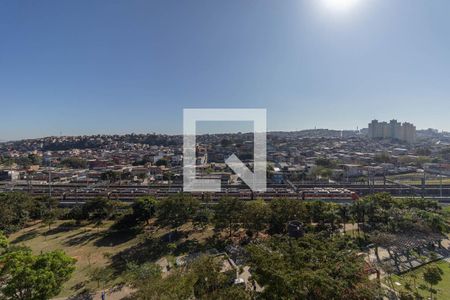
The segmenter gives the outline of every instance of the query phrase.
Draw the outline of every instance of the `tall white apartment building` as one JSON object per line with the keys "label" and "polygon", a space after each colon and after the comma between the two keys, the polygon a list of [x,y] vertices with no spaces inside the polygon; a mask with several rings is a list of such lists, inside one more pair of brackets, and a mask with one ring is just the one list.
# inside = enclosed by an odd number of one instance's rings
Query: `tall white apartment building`
{"label": "tall white apartment building", "polygon": [[413,124],[405,122],[402,124],[395,120],[391,120],[389,123],[385,122],[379,122],[376,120],[374,120],[369,124],[368,133],[369,138],[375,139],[384,138],[388,139],[390,138],[395,139],[409,143],[414,143],[416,139],[416,128]]}

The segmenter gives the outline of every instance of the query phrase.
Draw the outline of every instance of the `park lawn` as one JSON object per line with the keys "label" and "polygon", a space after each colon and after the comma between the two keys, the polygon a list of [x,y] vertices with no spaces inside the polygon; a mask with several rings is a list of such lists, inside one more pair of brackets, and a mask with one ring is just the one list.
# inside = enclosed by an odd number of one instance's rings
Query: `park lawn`
{"label": "park lawn", "polygon": [[93,290],[97,290],[97,284],[89,280],[90,273],[93,269],[98,267],[103,268],[109,264],[108,256],[113,255],[136,244],[139,238],[135,237],[129,240],[125,237],[122,244],[115,241],[109,242],[104,236],[112,223],[108,221],[97,227],[91,224],[80,227],[64,227],[64,221],[58,221],[52,226],[51,230],[47,234],[48,228],[39,223],[26,228],[14,234],[9,237],[12,245],[24,245],[32,249],[33,253],[37,254],[55,250],[63,250],[67,254],[77,260],[76,265],[76,270],[68,282],[64,284],[63,289],[59,296],[62,297],[73,295],[85,288]]}
{"label": "park lawn", "polygon": [[[407,174],[391,175],[386,177],[390,180],[396,181],[400,183],[412,185],[421,185],[422,183],[423,174],[421,173],[409,173],[411,174]],[[428,174],[426,177],[426,184],[433,185],[440,185],[441,183],[441,178],[439,178],[435,176],[431,176],[431,178]],[[442,183],[443,185],[450,184],[450,178],[448,177],[443,177],[442,179]]]}
{"label": "park lawn", "polygon": [[[138,246],[150,238],[157,239],[169,233],[172,229],[165,227],[156,229],[156,231],[148,232],[144,232],[134,235],[133,233],[113,231],[109,228],[113,225],[113,221],[107,221],[98,227],[91,224],[86,224],[80,227],[72,226],[66,226],[67,221],[57,221],[49,231],[48,227],[40,223],[34,224],[16,233],[12,234],[9,238],[12,245],[24,245],[32,249],[33,253],[37,254],[55,250],[62,250],[68,255],[76,259],[76,269],[69,281],[65,283],[61,292],[57,297],[60,298],[75,295],[85,289],[92,291],[97,291],[101,289],[110,287],[122,282],[123,278],[120,275],[115,277],[109,282],[99,288],[97,283],[90,279],[90,275],[93,270],[97,268],[107,268],[111,267],[110,257],[130,249],[141,249],[138,251],[147,251]],[[178,245],[189,244],[188,241],[195,241],[201,247],[207,245],[209,240],[214,234],[212,226],[200,231],[194,229],[192,223],[188,223],[178,228],[179,232],[189,232],[188,237],[179,240],[174,243]]]}
{"label": "park lawn", "polygon": [[[436,299],[440,299],[445,300],[450,299],[450,263],[442,260],[435,263],[444,271],[443,280],[438,284],[434,288],[438,290],[437,297]],[[399,276],[396,275],[392,275],[393,282],[398,282],[403,284],[399,287],[396,286],[396,290],[405,290],[405,284],[409,282],[412,284],[413,281],[410,275],[414,273],[418,276],[416,282],[418,287],[422,285],[429,286],[423,279],[422,273],[426,266],[423,266],[412,271],[406,273]],[[426,289],[422,289],[418,288],[420,294],[426,299],[430,296],[430,292]]]}
{"label": "park lawn", "polygon": [[[423,183],[419,180],[398,180],[399,183],[411,185],[420,185]],[[427,185],[435,185],[439,186],[441,183],[441,181],[438,179],[427,179],[426,182]],[[450,179],[446,178],[447,179],[443,179],[442,182],[443,185],[447,185],[450,184]]]}

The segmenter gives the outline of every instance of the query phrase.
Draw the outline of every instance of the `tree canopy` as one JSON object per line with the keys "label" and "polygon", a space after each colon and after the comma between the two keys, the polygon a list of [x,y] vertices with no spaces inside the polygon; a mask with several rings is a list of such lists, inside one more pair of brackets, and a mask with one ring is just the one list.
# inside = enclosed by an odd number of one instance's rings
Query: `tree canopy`
{"label": "tree canopy", "polygon": [[262,299],[292,299],[293,294],[298,299],[375,299],[377,291],[376,286],[370,282],[364,271],[364,258],[358,255],[356,246],[346,237],[337,236],[330,239],[319,234],[309,234],[300,239],[280,238],[273,238],[266,243],[250,245],[248,249],[251,259],[255,279],[266,288],[262,293]]}
{"label": "tree canopy", "polygon": [[180,194],[178,195],[170,196],[167,198],[160,201],[157,208],[158,216],[158,223],[165,225],[169,225],[175,228],[184,224],[195,216],[200,204],[198,200],[190,196]]}
{"label": "tree canopy", "polygon": [[148,221],[151,217],[155,216],[158,203],[158,202],[155,198],[149,197],[141,197],[136,200],[132,205],[133,215],[135,219],[139,222],[143,222],[148,223]]}
{"label": "tree canopy", "polygon": [[62,284],[68,280],[75,269],[75,259],[69,257],[61,251],[55,251],[42,254],[35,256],[27,249],[20,250],[7,253],[1,257],[0,282],[2,282],[0,289],[1,293],[9,299],[16,300],[35,300],[48,299],[58,294],[61,290]]}

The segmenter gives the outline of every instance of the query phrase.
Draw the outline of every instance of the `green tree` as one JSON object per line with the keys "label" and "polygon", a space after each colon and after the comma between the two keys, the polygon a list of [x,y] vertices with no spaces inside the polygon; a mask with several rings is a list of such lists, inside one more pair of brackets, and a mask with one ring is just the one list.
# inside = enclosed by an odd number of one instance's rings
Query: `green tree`
{"label": "green tree", "polygon": [[84,204],[82,209],[83,211],[83,215],[87,216],[89,220],[95,221],[94,222],[99,225],[104,221],[108,219],[112,214],[114,210],[114,205],[113,201],[103,197],[98,197],[94,199],[89,201]]}
{"label": "green tree", "polygon": [[158,216],[158,222],[164,225],[169,225],[176,228],[184,224],[195,216],[200,204],[198,200],[192,197],[181,194],[177,194],[169,197],[160,201],[157,208]]}
{"label": "green tree", "polygon": [[270,232],[273,233],[284,234],[287,230],[287,223],[290,221],[299,221],[305,223],[309,223],[309,218],[307,209],[304,203],[300,201],[292,199],[277,198],[271,201],[269,205],[271,210],[270,223]]}
{"label": "green tree", "polygon": [[59,203],[58,199],[49,197],[50,196],[38,196],[40,197],[36,197],[32,200],[34,204],[30,207],[29,214],[30,218],[36,220],[42,220],[47,212],[51,210],[54,210],[58,208]]}
{"label": "green tree", "polygon": [[4,235],[2,231],[0,231],[0,255],[2,251],[3,250],[7,249],[7,248],[9,244],[9,242],[6,236]]}
{"label": "green tree", "polygon": [[317,158],[315,162],[316,162],[316,165],[322,167],[330,169],[331,168],[336,168],[337,164],[336,162],[330,159],[326,158]]}
{"label": "green tree", "polygon": [[120,175],[118,173],[111,170],[109,170],[101,174],[101,179],[107,181],[111,182],[115,182],[119,180],[120,179]]}
{"label": "green tree", "polygon": [[312,170],[312,174],[314,177],[329,178],[330,178],[332,174],[332,170],[329,168],[328,168],[321,166],[317,166]]}
{"label": "green tree", "polygon": [[223,288],[229,286],[229,284],[234,278],[235,272],[228,273],[224,272],[220,272],[223,266],[223,261],[219,258],[207,256],[202,256],[195,260],[191,267],[190,271],[195,279],[194,288],[194,294],[197,299],[203,299]]}
{"label": "green tree", "polygon": [[346,224],[350,221],[349,208],[347,205],[343,205],[339,206],[339,215],[341,220],[343,224],[343,228],[344,234],[346,231]]}
{"label": "green tree", "polygon": [[158,203],[156,199],[152,197],[142,197],[138,199],[133,203],[132,207],[133,213],[133,217],[139,222],[145,222],[148,226],[149,219],[155,216],[156,212],[156,208]]}
{"label": "green tree", "polygon": [[87,161],[83,159],[75,157],[69,157],[71,158],[66,158],[62,160],[61,160],[60,164],[61,166],[73,169],[83,169],[87,168]]}
{"label": "green tree", "polygon": [[75,220],[78,225],[82,223],[80,222],[83,220],[87,220],[89,217],[88,213],[84,208],[83,210],[84,205],[77,204],[69,211],[68,216],[70,219]]}
{"label": "green tree", "polygon": [[199,227],[202,229],[206,228],[207,225],[213,220],[214,214],[212,210],[210,208],[206,207],[203,207],[198,210],[193,219],[193,221],[194,225]]}
{"label": "green tree", "polygon": [[223,197],[214,208],[215,213],[214,223],[217,229],[227,228],[229,231],[229,237],[231,237],[233,233],[239,226],[242,220],[242,215],[244,207],[243,201],[237,198]]}
{"label": "green tree", "polygon": [[225,287],[221,288],[208,295],[208,297],[204,297],[207,299],[222,300],[236,299],[237,300],[248,300],[255,299],[255,298],[252,294],[252,292],[245,290],[243,287],[234,285],[233,286]]}
{"label": "green tree", "polygon": [[140,281],[136,281],[134,285],[137,291],[132,296],[133,299],[142,300],[160,300],[183,299],[191,299],[193,295],[193,286],[196,278],[190,273],[183,272],[183,269],[175,269],[166,278],[162,278],[161,275],[156,275],[148,280]]}
{"label": "green tree", "polygon": [[391,158],[389,154],[387,152],[383,152],[379,154],[376,154],[375,157],[375,162],[380,163],[389,163],[391,162]]}
{"label": "green tree", "polygon": [[14,162],[23,167],[26,168],[32,165],[41,165],[42,163],[42,162],[41,158],[34,154],[28,154],[27,156],[23,156],[14,159]]}
{"label": "green tree", "polygon": [[423,276],[424,280],[429,284],[430,298],[433,299],[433,295],[437,293],[437,291],[432,287],[438,284],[443,279],[442,276],[444,273],[442,269],[438,266],[434,264],[433,265],[427,266],[424,271]]}
{"label": "green tree", "polygon": [[28,250],[19,250],[8,253],[1,258],[0,281],[2,284],[0,288],[1,293],[8,299],[17,300],[34,300],[49,299],[57,295],[61,290],[62,284],[68,280],[75,269],[75,259],[69,257],[61,251],[55,251],[35,256]]}
{"label": "green tree", "polygon": [[339,228],[342,222],[339,207],[340,209],[340,205],[333,203],[328,203],[325,207],[323,214],[324,219],[324,223],[329,224],[329,227],[330,225],[332,231],[334,231]]}
{"label": "green tree", "polygon": [[50,230],[51,229],[51,225],[53,225],[57,219],[59,214],[58,215],[58,210],[54,209],[53,210],[49,210],[44,213],[42,220],[44,224],[48,225],[48,229]]}
{"label": "green tree", "polygon": [[251,233],[257,233],[267,228],[270,220],[271,213],[270,206],[262,199],[258,200],[252,201],[245,203],[244,210],[242,217],[244,225]]}
{"label": "green tree", "polygon": [[0,193],[0,230],[2,230],[8,234],[18,230],[22,228],[30,218],[30,212],[34,206],[33,200],[28,194],[16,192],[12,192],[10,193]]}

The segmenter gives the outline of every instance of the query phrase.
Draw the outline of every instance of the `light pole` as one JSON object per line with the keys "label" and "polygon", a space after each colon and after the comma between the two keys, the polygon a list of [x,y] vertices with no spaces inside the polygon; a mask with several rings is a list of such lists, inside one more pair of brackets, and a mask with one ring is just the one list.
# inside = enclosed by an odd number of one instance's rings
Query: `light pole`
{"label": "light pole", "polygon": [[51,156],[49,159],[48,172],[48,176],[49,198],[53,197],[52,196],[52,185],[51,168]]}

